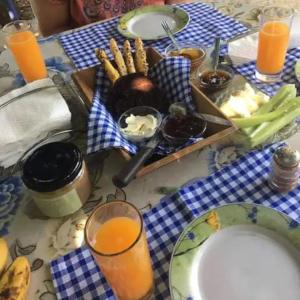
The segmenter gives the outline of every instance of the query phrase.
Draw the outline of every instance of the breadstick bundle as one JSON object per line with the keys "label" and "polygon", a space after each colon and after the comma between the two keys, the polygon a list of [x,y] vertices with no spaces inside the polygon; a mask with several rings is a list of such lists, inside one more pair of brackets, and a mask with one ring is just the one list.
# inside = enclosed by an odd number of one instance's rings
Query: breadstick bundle
{"label": "breadstick bundle", "polygon": [[127,39],[124,43],[123,50],[123,56],[115,40],[113,37],[110,41],[110,50],[113,56],[115,62],[115,66],[110,62],[106,53],[104,49],[96,49],[96,56],[103,65],[104,69],[107,74],[110,81],[114,84],[118,78],[125,75],[139,72],[147,76],[149,68],[148,66],[146,52],[144,48],[142,40],[138,37],[135,41],[135,49],[136,47],[135,59],[133,58],[131,46],[129,41]]}

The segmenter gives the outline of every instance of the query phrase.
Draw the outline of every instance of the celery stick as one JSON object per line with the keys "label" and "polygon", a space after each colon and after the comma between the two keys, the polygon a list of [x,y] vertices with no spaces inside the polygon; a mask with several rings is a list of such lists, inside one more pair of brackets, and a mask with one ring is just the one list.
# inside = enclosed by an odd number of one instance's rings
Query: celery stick
{"label": "celery stick", "polygon": [[[294,84],[288,84],[283,86],[282,86],[272,98],[266,103],[259,108],[253,115],[254,116],[261,114],[267,113],[269,112],[278,106],[279,107],[280,107],[286,103],[286,102],[295,97],[297,92],[296,88]],[[243,133],[251,137],[255,134],[257,130],[263,130],[265,129],[267,124],[263,123],[257,127],[257,126],[245,128],[242,129]]]}
{"label": "celery stick", "polygon": [[[300,106],[300,97],[297,97],[293,99],[288,99],[284,101],[284,102],[281,106],[280,104],[280,108],[276,109],[279,110],[284,109],[289,110],[291,105],[295,105],[297,108],[297,105]],[[249,134],[250,138],[252,138],[255,136],[260,134],[260,132],[264,132],[268,127],[270,123],[271,122],[264,122],[266,123],[262,123],[260,126],[256,127],[254,131]]]}
{"label": "celery stick", "polygon": [[250,138],[252,148],[264,142],[265,141],[274,134],[287,125],[295,119],[300,116],[300,106],[292,106],[290,110],[285,114],[281,117],[270,122],[267,128],[266,129],[258,132]]}
{"label": "celery stick", "polygon": [[284,108],[280,110],[278,110],[268,113],[264,114],[256,115],[246,118],[232,118],[232,121],[240,128],[245,128],[255,126],[263,123],[267,121],[271,121],[282,116],[285,112]]}
{"label": "celery stick", "polygon": [[284,101],[288,99],[290,99],[296,97],[297,90],[294,84],[289,84],[282,86],[274,96],[266,103],[261,106],[253,115],[257,115],[267,113],[273,110]]}
{"label": "celery stick", "polygon": [[254,129],[253,131],[249,133],[249,137],[251,138],[260,132],[263,131],[269,126],[270,122],[265,122],[263,123],[258,126],[252,129]]}

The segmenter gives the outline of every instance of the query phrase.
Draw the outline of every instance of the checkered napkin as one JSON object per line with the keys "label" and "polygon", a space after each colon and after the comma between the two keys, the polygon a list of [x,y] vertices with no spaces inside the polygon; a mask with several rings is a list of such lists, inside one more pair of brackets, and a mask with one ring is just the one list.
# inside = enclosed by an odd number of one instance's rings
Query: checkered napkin
{"label": "checkered napkin", "polygon": [[[196,3],[192,4],[178,5],[190,14],[190,24],[182,31],[175,36],[179,41],[188,40],[197,41],[205,46],[212,46],[215,36],[219,36],[225,40],[229,39],[247,30],[245,26],[231,18],[222,14],[215,9],[205,4]],[[67,54],[73,61],[77,69],[87,68],[99,64],[95,56],[95,48],[102,48],[109,51],[109,45],[108,41],[112,38],[115,38],[119,45],[123,44],[125,38],[118,33],[117,26],[119,18],[116,18],[61,36],[60,40]],[[157,41],[145,41],[146,47],[154,47],[162,53],[170,42],[169,38],[165,38]]]}
{"label": "checkered napkin", "polygon": [[[139,148],[133,143],[124,138],[119,131],[117,122],[113,118],[105,106],[110,84],[106,74],[106,73],[100,65],[97,75],[96,89],[89,119],[87,144],[89,153],[97,151],[101,149],[118,148],[122,148],[135,155]],[[175,102],[184,102],[190,110],[194,109],[191,93],[191,89],[189,81],[190,77],[190,60],[179,57],[170,57],[161,60],[151,68],[149,75],[166,94],[167,99],[170,99]],[[175,148],[162,141],[156,149],[156,153],[163,155],[176,151],[180,148],[187,146],[187,144],[183,145],[179,148]],[[194,142],[200,139],[195,139]]]}
{"label": "checkered napkin", "polygon": [[[290,226],[297,226],[300,219],[300,186],[287,194],[274,193],[267,185],[271,156],[278,145],[273,145],[261,151],[252,151],[245,156],[208,177],[190,183],[171,196],[163,198],[159,204],[143,215],[152,259],[155,276],[156,299],[161,300],[170,299],[168,284],[168,272],[172,249],[179,235],[189,222],[210,209],[227,203],[244,202],[261,204],[282,211],[294,219]],[[109,287],[95,263],[88,249],[84,247],[51,262],[51,271],[57,293],[58,299],[82,299],[86,300],[97,299],[115,299]]]}
{"label": "checkered napkin", "polygon": [[281,82],[273,83],[262,83],[261,81],[257,80],[255,76],[256,62],[252,62],[244,64],[235,68],[239,73],[245,77],[255,86],[270,96],[274,95],[279,88],[283,85],[289,83],[295,83],[298,89],[298,92],[300,92],[300,85],[295,75],[294,68],[296,61],[300,59],[300,47],[290,50],[288,50],[287,54]]}

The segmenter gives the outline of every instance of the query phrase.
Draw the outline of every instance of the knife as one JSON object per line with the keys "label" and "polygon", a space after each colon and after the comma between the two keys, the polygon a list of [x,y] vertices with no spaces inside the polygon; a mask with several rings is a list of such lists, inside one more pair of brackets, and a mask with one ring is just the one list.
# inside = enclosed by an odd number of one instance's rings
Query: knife
{"label": "knife", "polygon": [[[227,126],[232,126],[232,123],[226,119],[224,118],[209,114],[203,113],[194,112],[191,114],[206,121],[212,123]],[[174,102],[176,103],[171,104],[169,108],[169,113],[172,115],[186,115],[188,114],[186,105],[184,103],[178,102]]]}
{"label": "knife", "polygon": [[227,126],[231,126],[232,124],[229,120],[225,119],[224,118],[209,114],[203,113],[196,113],[197,116],[202,119],[208,122],[221,125]]}

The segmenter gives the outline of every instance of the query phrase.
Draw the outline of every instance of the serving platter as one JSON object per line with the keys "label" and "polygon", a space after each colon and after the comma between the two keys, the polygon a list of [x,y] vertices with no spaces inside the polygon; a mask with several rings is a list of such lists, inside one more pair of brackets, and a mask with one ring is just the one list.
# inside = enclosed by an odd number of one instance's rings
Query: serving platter
{"label": "serving platter", "polygon": [[[138,177],[145,175],[153,171],[174,161],[177,161],[189,154],[206,146],[216,143],[235,132],[237,129],[230,120],[228,125],[223,125],[211,123],[209,122],[203,139],[178,151],[165,156],[157,156],[153,157],[138,171],[137,176]],[[72,77],[76,85],[80,91],[89,108],[92,105],[96,71],[97,70],[97,66],[92,68],[82,70],[73,74]],[[192,96],[198,112],[209,114],[228,120],[215,104],[191,82]],[[150,67],[159,61],[162,57],[155,49],[151,48],[146,48],[147,58]],[[126,161],[131,160],[131,154],[122,149],[116,149],[125,160]]]}
{"label": "serving platter", "polygon": [[300,299],[300,228],[299,224],[287,216],[270,208],[258,205],[242,203],[244,204],[231,204],[218,207],[202,215],[187,226],[180,236],[174,248],[170,265],[170,290],[172,299],[190,299],[213,300],[217,299],[230,300],[250,299],[261,300],[279,300],[284,299],[295,300]]}
{"label": "serving platter", "polygon": [[143,40],[155,40],[163,38],[167,36],[161,25],[162,21],[166,21],[173,33],[177,33],[181,31],[188,25],[189,21],[189,16],[187,12],[181,8],[168,5],[162,6],[154,6],[147,6],[135,9],[129,12],[120,18],[117,28],[118,28],[119,33],[128,38],[134,38],[139,37]]}

